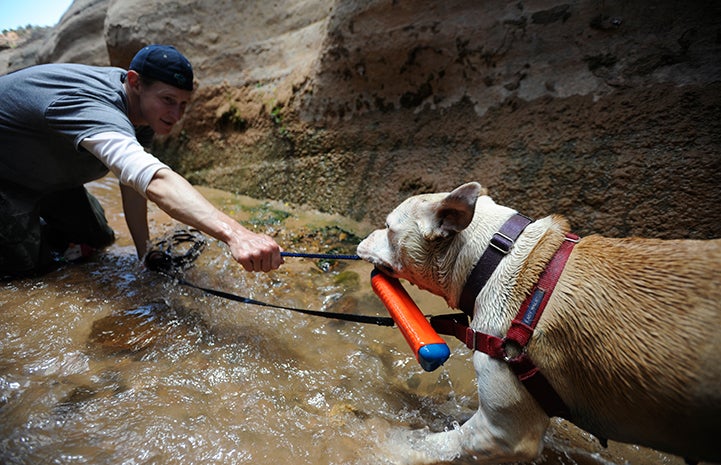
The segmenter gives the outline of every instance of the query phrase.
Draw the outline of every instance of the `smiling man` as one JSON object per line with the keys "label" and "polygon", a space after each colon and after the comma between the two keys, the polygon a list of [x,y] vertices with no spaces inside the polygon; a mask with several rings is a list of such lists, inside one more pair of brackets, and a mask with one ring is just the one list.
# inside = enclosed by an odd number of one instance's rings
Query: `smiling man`
{"label": "smiling man", "polygon": [[128,70],[75,64],[50,64],[34,66],[0,77],[0,275],[19,275],[44,271],[52,267],[58,254],[70,258],[113,243],[114,235],[97,200],[86,191],[83,184],[101,177],[112,171],[120,181],[124,214],[140,258],[145,254],[149,237],[147,221],[147,200],[151,200],[172,217],[226,243],[234,259],[249,271],[268,271],[278,268],[282,262],[279,246],[268,236],[251,232],[213,206],[183,178],[147,151],[154,134],[167,134],[182,117],[192,94],[194,84],[191,64],[176,48],[166,45],[148,45],[135,55]]}

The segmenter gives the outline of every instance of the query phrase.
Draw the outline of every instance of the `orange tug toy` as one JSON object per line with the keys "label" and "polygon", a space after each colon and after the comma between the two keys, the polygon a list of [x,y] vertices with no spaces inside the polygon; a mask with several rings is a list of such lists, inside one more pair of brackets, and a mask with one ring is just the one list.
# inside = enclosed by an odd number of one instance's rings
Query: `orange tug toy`
{"label": "orange tug toy", "polygon": [[388,276],[375,269],[371,273],[371,284],[374,291],[383,303],[413,351],[421,367],[426,371],[433,371],[444,363],[450,357],[450,351],[444,340],[439,336],[403,287],[399,280]]}

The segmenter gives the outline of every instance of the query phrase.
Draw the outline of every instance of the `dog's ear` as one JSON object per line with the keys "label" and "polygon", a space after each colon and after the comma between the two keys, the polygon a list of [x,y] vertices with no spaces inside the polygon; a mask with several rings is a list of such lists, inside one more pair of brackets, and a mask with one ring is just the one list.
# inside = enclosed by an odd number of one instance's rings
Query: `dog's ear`
{"label": "dog's ear", "polygon": [[481,185],[475,182],[470,182],[457,188],[450,193],[443,199],[434,203],[433,208],[435,220],[435,225],[426,237],[430,240],[441,237],[448,237],[449,235],[457,233],[469,226],[473,219],[477,199],[481,192]]}

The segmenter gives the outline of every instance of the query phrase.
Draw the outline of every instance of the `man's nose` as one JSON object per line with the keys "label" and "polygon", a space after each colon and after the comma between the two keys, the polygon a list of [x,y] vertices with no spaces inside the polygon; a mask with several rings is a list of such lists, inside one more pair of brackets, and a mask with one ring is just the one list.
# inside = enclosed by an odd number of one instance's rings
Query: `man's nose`
{"label": "man's nose", "polygon": [[177,122],[178,121],[182,118],[183,114],[183,109],[180,105],[176,105],[171,108],[170,113],[171,114],[173,119],[173,123]]}

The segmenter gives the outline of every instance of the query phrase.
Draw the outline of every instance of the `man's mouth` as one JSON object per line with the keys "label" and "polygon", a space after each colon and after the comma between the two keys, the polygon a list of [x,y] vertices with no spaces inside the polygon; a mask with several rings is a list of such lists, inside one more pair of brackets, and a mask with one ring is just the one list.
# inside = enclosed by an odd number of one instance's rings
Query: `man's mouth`
{"label": "man's mouth", "polygon": [[156,126],[155,131],[156,133],[164,135],[169,133],[172,129],[174,124],[162,119],[158,119],[157,122],[160,123]]}

